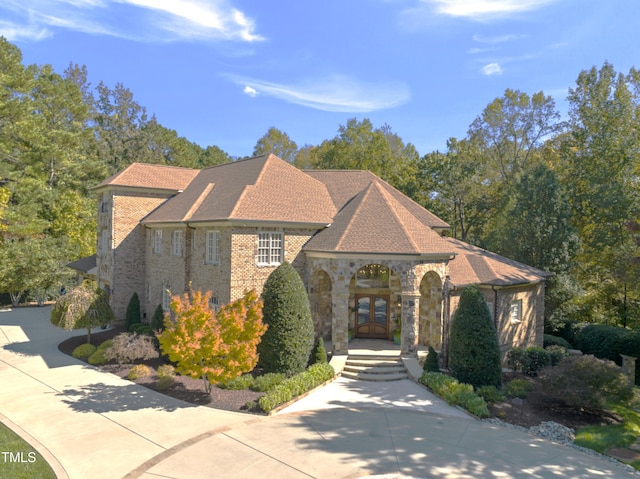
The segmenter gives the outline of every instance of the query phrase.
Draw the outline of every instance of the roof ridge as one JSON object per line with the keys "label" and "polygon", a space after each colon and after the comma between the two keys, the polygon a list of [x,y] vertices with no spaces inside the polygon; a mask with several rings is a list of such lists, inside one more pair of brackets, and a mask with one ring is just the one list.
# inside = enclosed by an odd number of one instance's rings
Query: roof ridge
{"label": "roof ridge", "polygon": [[215,185],[216,184],[211,182],[207,184],[198,197],[187,211],[183,217],[181,221],[188,221],[193,215],[193,213],[197,211],[200,207]]}
{"label": "roof ridge", "polygon": [[373,183],[372,181],[367,187],[362,190],[348,201],[343,207],[341,211],[342,211],[349,205],[353,202],[357,200],[357,204],[354,203],[354,209],[353,213],[349,217],[349,219],[337,244],[336,245],[336,249],[339,249],[350,231],[350,229],[356,217],[358,212],[362,206],[366,197],[368,194]]}

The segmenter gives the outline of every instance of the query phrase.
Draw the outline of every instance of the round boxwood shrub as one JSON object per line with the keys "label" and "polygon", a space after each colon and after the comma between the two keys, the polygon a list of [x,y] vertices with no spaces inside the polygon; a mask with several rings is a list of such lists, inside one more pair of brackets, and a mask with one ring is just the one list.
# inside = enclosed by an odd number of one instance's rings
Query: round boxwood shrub
{"label": "round boxwood shrub", "polygon": [[263,321],[268,327],[257,349],[259,354],[259,366],[267,372],[279,372],[291,375],[305,370],[314,344],[314,331],[309,302],[306,289],[298,273],[288,262],[284,262],[269,275],[263,289],[262,298],[264,303],[263,310]]}
{"label": "round boxwood shrub", "polygon": [[132,367],[129,372],[127,376],[128,379],[133,381],[134,380],[151,376],[151,369],[145,365],[140,364]]}
{"label": "round boxwood shrub", "polygon": [[87,362],[92,365],[101,365],[106,363],[109,361],[104,357],[104,353],[105,349],[98,348],[93,354],[88,357]]}
{"label": "round boxwood shrub", "polygon": [[97,348],[93,344],[85,343],[75,348],[72,353],[72,357],[79,359],[85,359],[89,357],[96,352]]}
{"label": "round boxwood shrub", "polygon": [[549,334],[544,334],[543,339],[543,345],[545,349],[549,346],[559,346],[563,347],[567,349],[573,349],[570,343],[562,337]]}
{"label": "round boxwood shrub", "polygon": [[453,316],[450,331],[450,351],[449,366],[453,376],[461,382],[470,384],[477,388],[482,386],[489,385],[500,387],[502,383],[502,375],[500,351],[497,333],[484,298],[478,287],[474,285],[465,288],[461,295],[459,305]]}

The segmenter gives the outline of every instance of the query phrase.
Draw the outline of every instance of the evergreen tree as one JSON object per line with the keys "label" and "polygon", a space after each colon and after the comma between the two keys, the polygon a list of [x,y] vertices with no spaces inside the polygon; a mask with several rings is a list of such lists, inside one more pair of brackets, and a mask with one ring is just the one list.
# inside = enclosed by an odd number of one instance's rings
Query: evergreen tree
{"label": "evergreen tree", "polygon": [[477,286],[472,285],[464,289],[462,293],[458,307],[453,316],[450,331],[450,351],[449,366],[454,377],[461,382],[471,384],[475,387],[488,386],[501,387],[501,359],[497,333],[484,297]]}
{"label": "evergreen tree", "polygon": [[432,348],[434,347],[429,346],[428,352],[423,368],[424,371],[433,372],[440,372],[438,361],[438,356],[437,352]]}
{"label": "evergreen tree", "polygon": [[141,322],[140,303],[138,293],[134,292],[127,306],[125,320],[126,318],[126,327],[129,332],[134,324],[140,324]]}
{"label": "evergreen tree", "polygon": [[162,332],[164,329],[164,319],[165,315],[161,303],[156,308],[153,314],[150,322],[150,326],[153,331],[158,331]]}
{"label": "evergreen tree", "polygon": [[258,347],[258,352],[260,356],[259,365],[267,372],[279,372],[287,374],[292,374],[302,371],[306,368],[314,343],[314,331],[309,302],[305,287],[298,273],[289,263],[284,262],[270,274],[263,288],[262,298],[264,303],[263,314],[263,321],[268,327]]}

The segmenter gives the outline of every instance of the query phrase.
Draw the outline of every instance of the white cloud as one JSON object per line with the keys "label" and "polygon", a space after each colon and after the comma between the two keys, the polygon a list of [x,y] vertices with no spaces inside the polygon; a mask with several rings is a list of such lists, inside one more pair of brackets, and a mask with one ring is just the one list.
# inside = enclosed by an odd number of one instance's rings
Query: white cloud
{"label": "white cloud", "polygon": [[259,93],[267,95],[295,104],[325,111],[338,112],[370,112],[394,107],[409,101],[410,95],[408,88],[403,84],[377,84],[360,82],[343,75],[335,75],[322,79],[317,79],[297,85],[289,84],[284,84],[228,75],[230,79],[236,83],[246,85],[244,90],[246,94],[249,87]]}
{"label": "white cloud", "polygon": [[523,38],[523,35],[510,34],[492,37],[488,37],[476,34],[472,36],[473,41],[480,43],[487,44],[496,44],[503,43]]}
{"label": "white cloud", "polygon": [[38,41],[49,37],[53,34],[49,29],[42,27],[26,24],[28,25],[22,25],[6,21],[0,21],[0,35],[6,38],[10,41]]}
{"label": "white cloud", "polygon": [[499,75],[503,73],[502,69],[498,63],[490,63],[486,65],[485,65],[481,70],[483,74],[489,76],[498,74]]}
{"label": "white cloud", "polygon": [[[265,39],[255,32],[255,23],[242,12],[230,5],[227,0],[211,1],[201,0],[4,0],[0,6],[0,16],[5,12],[16,18],[13,23],[27,25],[23,30],[44,31],[51,32],[57,29],[73,30],[92,34],[107,35],[139,41],[162,42],[186,40],[231,40],[245,42],[253,42]],[[20,33],[13,33],[9,39],[18,39]],[[31,39],[39,39],[31,34]]]}
{"label": "white cloud", "polygon": [[502,17],[537,9],[558,0],[421,0],[422,3],[432,7],[435,13],[455,17],[459,17],[477,19],[485,19],[491,17]]}
{"label": "white cloud", "polygon": [[247,85],[246,85],[243,90],[244,91],[242,92],[251,97],[253,97],[257,96],[258,92],[253,88]]}

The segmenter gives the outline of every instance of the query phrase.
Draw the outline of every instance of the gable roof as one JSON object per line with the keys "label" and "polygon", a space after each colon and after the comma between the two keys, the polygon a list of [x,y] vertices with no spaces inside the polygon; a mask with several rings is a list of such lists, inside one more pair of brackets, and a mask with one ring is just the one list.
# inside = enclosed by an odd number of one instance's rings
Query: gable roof
{"label": "gable roof", "polygon": [[344,205],[335,217],[332,225],[316,234],[304,247],[304,251],[355,253],[417,254],[421,255],[430,254],[452,256],[453,247],[414,214],[406,205],[407,201],[401,201],[386,188],[382,181],[370,181],[362,191]]}
{"label": "gable roof", "polygon": [[305,170],[306,174],[324,183],[337,209],[342,209],[348,201],[367,188],[370,183],[375,182],[405,208],[423,224],[431,228],[440,229],[449,229],[450,225],[412,200],[404,194],[371,172],[362,170]]}
{"label": "gable roof", "polygon": [[325,185],[272,154],[270,154],[211,167],[200,171],[182,193],[170,199],[142,220],[143,224],[182,222],[205,222],[226,220],[245,221],[259,221],[312,224],[325,226],[331,222],[336,210]]}
{"label": "gable roof", "polygon": [[552,276],[552,274],[507,258],[480,248],[452,238],[442,238],[450,243],[456,254],[455,259],[449,263],[449,275],[452,282],[457,286],[465,286],[471,284],[475,284],[495,286],[504,286],[533,283],[543,281]]}
{"label": "gable roof", "polygon": [[92,189],[98,190],[110,187],[118,187],[141,188],[156,189],[177,192],[185,189],[188,185],[198,174],[199,170],[180,167],[153,164],[133,163],[120,172],[106,179]]}

